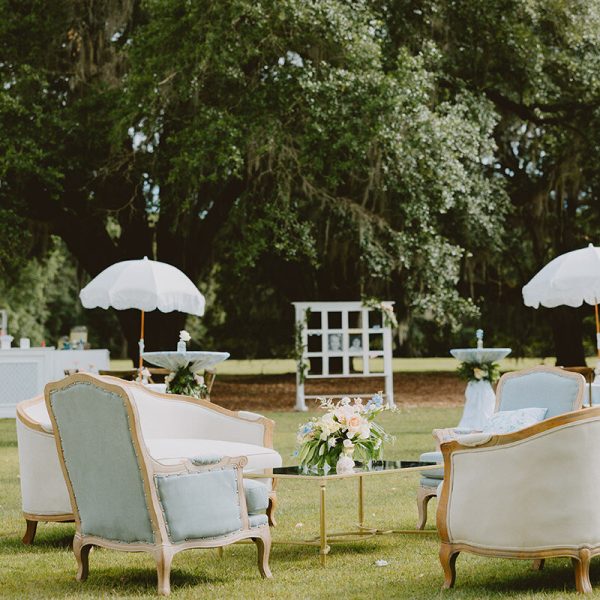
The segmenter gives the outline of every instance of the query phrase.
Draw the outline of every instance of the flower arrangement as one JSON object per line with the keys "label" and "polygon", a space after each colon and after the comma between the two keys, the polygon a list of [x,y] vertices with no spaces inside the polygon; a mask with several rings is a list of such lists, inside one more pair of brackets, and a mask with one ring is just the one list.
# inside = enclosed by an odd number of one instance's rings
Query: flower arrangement
{"label": "flower arrangement", "polygon": [[381,459],[383,454],[383,443],[392,439],[374,420],[377,415],[388,408],[384,405],[382,396],[380,391],[364,404],[361,398],[342,398],[338,403],[334,403],[329,399],[321,400],[321,408],[327,412],[322,416],[313,418],[299,427],[297,437],[298,449],[296,454],[302,466],[320,468],[337,466],[338,472],[353,468],[355,458],[364,462]]}
{"label": "flower arrangement", "polygon": [[[185,395],[200,399],[208,398],[208,388],[202,376],[191,371],[187,365],[179,368],[165,377],[166,393]],[[187,348],[187,344],[191,339],[190,334],[185,330],[179,331],[179,340],[177,346],[177,352],[185,353]]]}
{"label": "flower arrangement", "polygon": [[179,368],[165,377],[166,393],[186,395],[196,398],[203,399],[208,397],[208,389],[202,376],[196,373],[192,373],[186,365]]}
{"label": "flower arrangement", "polygon": [[458,375],[463,379],[469,381],[488,381],[493,384],[500,378],[500,371],[499,364],[495,362],[486,362],[480,363],[462,362],[459,366],[457,370]]}

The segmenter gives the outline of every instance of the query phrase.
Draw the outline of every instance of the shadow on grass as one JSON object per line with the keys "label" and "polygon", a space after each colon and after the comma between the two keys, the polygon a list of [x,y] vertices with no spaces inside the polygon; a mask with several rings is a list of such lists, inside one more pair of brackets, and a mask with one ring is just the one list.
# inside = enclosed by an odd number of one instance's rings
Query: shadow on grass
{"label": "shadow on grass", "polygon": [[[574,570],[570,559],[566,558],[547,559],[544,568],[540,571],[536,571],[531,568],[532,561],[517,561],[508,559],[504,561],[497,559],[486,568],[484,563],[463,565],[461,570],[460,556],[456,564],[456,582],[454,588],[444,593],[471,594],[480,594],[484,596],[492,594],[500,594],[504,596],[519,595],[528,592],[535,594],[549,593],[554,594],[562,592],[576,594]],[[592,562],[590,569],[590,578],[593,588],[600,586],[600,561]],[[504,562],[513,569],[508,573],[506,567],[498,568]]]}
{"label": "shadow on grass", "polygon": [[23,544],[21,535],[25,533],[25,525],[23,522],[23,531],[17,536],[7,537],[0,539],[0,554],[4,552],[14,553],[17,552],[27,554],[31,554],[55,551],[57,549],[65,549],[72,548],[72,542],[75,531],[73,524],[63,525],[60,530],[53,530],[45,531],[41,528],[46,524],[42,523],[38,526],[38,533],[35,538],[34,543],[30,545]]}
{"label": "shadow on grass", "polygon": [[[80,584],[85,592],[95,591],[106,593],[109,588],[118,588],[120,593],[127,592],[155,592],[157,585],[157,571],[154,567],[108,568],[94,568],[92,556],[90,558],[90,570],[88,580]],[[200,585],[217,585],[226,583],[227,579],[223,577],[209,576],[205,573],[196,573],[179,569],[175,565],[172,569],[170,578],[172,591],[185,587],[192,587]]]}

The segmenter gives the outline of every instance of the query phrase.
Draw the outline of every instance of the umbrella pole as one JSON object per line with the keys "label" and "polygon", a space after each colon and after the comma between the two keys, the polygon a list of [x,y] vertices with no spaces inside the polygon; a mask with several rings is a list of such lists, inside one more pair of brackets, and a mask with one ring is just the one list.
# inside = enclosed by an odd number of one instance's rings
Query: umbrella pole
{"label": "umbrella pole", "polygon": [[141,375],[143,367],[143,359],[142,355],[144,350],[144,324],[145,314],[143,310],[141,312],[141,330],[139,344],[139,374],[141,380]]}
{"label": "umbrella pole", "polygon": [[598,358],[600,358],[600,323],[599,314],[598,303],[596,303],[595,306],[595,310],[596,330],[597,352]]}
{"label": "umbrella pole", "polygon": [[595,307],[596,333],[597,353],[598,359],[597,364],[595,370],[595,380],[600,378],[600,322],[598,304],[596,300]]}

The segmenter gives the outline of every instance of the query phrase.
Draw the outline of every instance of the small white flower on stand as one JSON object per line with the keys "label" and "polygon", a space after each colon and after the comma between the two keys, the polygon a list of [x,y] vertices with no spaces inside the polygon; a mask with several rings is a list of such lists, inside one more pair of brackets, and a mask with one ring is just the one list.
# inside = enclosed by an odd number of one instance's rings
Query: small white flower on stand
{"label": "small white flower on stand", "polygon": [[191,339],[190,334],[185,330],[181,330],[179,333],[179,340],[177,346],[177,352],[184,353],[188,350],[186,345]]}

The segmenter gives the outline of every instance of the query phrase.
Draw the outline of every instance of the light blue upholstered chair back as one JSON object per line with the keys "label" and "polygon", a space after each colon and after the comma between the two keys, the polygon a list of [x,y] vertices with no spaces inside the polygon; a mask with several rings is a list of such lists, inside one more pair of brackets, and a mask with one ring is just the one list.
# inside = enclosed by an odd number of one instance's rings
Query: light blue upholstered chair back
{"label": "light blue upholstered chair back", "polygon": [[559,368],[545,367],[537,367],[533,369],[506,374],[502,377],[498,385],[496,411],[505,411],[531,407],[547,408],[546,419],[568,412],[581,409],[585,386],[585,379],[579,373],[571,373]]}
{"label": "light blue upholstered chair back", "polygon": [[55,430],[59,436],[71,490],[76,500],[73,510],[78,515],[82,534],[131,543],[136,542],[155,543],[155,538],[144,486],[143,459],[137,455],[131,430],[135,425],[129,415],[130,400],[119,393],[100,388],[88,381],[78,381],[67,387],[51,390],[48,397],[48,408],[55,421]]}

